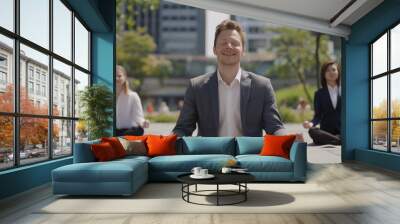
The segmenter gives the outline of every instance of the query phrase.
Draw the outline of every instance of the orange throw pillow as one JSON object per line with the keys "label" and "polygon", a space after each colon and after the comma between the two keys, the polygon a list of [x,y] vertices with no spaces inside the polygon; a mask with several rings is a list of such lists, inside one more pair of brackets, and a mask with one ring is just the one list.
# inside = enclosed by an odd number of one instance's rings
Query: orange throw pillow
{"label": "orange throw pillow", "polygon": [[120,142],[117,137],[103,137],[101,140],[101,142],[109,142],[112,147],[117,157],[118,158],[125,157],[126,155],[126,151],[123,146]]}
{"label": "orange throw pillow", "polygon": [[167,155],[175,155],[176,153],[176,149],[175,144],[176,146],[177,135],[161,136],[151,135],[147,137],[148,155],[152,157],[156,156]]}
{"label": "orange throw pillow", "polygon": [[91,149],[96,159],[96,160],[101,162],[103,161],[107,161],[112,160],[117,158],[115,152],[110,143],[106,142],[104,142],[97,144],[93,144],[91,145]]}
{"label": "orange throw pillow", "polygon": [[292,145],[296,138],[296,135],[274,136],[276,135],[265,135],[264,138],[264,143],[260,155],[265,156],[278,156],[283,157],[287,159],[290,159],[290,149]]}

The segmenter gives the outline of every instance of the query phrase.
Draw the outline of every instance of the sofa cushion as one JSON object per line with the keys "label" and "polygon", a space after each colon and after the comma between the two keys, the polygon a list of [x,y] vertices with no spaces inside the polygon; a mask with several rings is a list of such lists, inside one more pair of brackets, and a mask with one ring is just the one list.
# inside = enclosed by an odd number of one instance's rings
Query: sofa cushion
{"label": "sofa cushion", "polygon": [[236,137],[237,146],[236,147],[236,155],[253,154],[258,154],[260,153],[263,146],[264,141],[263,143],[264,138],[262,137]]}
{"label": "sofa cushion", "polygon": [[73,162],[75,163],[94,162],[96,161],[96,159],[92,151],[91,150],[91,145],[94,144],[98,144],[101,142],[98,138],[98,140],[96,140],[84,142],[75,143],[74,151],[73,156]]}
{"label": "sofa cushion", "polygon": [[140,140],[128,140],[124,138],[120,137],[118,137],[118,138],[125,150],[127,156],[130,155],[135,155],[146,156],[147,154],[147,149],[145,144],[146,143]]}
{"label": "sofa cushion", "polygon": [[151,158],[146,156],[132,155],[128,155],[130,156],[126,156],[126,157],[115,160],[112,162],[125,162],[129,163],[129,162],[137,160],[139,161],[148,162],[148,160]]}
{"label": "sofa cushion", "polygon": [[180,172],[191,172],[192,167],[202,167],[208,169],[212,172],[218,171],[226,164],[229,159],[236,159],[230,155],[223,155],[207,154],[205,155],[183,155],[167,156],[163,156],[155,157],[149,160],[149,170],[153,172],[156,171],[171,172],[169,171]]}
{"label": "sofa cushion", "polygon": [[250,155],[239,155],[235,157],[238,161],[241,168],[247,168],[249,172],[292,172],[293,170],[293,164],[291,160],[286,159],[282,157],[274,156],[270,156]]}
{"label": "sofa cushion", "polygon": [[64,182],[127,182],[132,181],[133,173],[138,172],[147,172],[147,168],[143,168],[147,166],[146,162],[138,159],[133,159],[129,160],[117,160],[105,162],[80,163],[72,164],[57,168],[52,172],[53,176],[53,181]]}
{"label": "sofa cushion", "polygon": [[235,145],[234,138],[230,137],[182,137],[182,145],[180,154],[192,155],[207,154],[218,154],[235,155]]}

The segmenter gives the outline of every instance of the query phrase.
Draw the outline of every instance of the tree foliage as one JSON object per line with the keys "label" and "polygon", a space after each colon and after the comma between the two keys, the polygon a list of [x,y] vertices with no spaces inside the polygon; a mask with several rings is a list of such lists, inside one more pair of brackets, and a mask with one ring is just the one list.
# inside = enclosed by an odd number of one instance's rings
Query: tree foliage
{"label": "tree foliage", "polygon": [[155,10],[159,7],[160,1],[158,0],[117,0],[116,3],[117,25],[118,32],[120,32],[126,30],[132,30],[135,28],[136,24],[135,17],[138,15],[137,10],[134,8],[139,7],[143,9]]}
{"label": "tree foliage", "polygon": [[[278,34],[272,39],[271,50],[275,52],[277,57],[274,64],[268,72],[269,73],[277,74],[280,77],[286,78],[295,75],[303,86],[303,90],[306,95],[308,102],[312,102],[312,97],[306,85],[306,74],[310,73],[314,73],[316,60],[315,59],[315,49],[317,46],[316,39],[311,32],[307,31],[283,27],[269,29]],[[319,48],[319,56],[322,62],[328,60],[328,36],[322,35],[320,39]],[[320,74],[314,74],[317,76]]]}
{"label": "tree foliage", "polygon": [[164,79],[168,77],[172,74],[172,70],[173,70],[171,61],[168,60],[162,57],[157,57],[153,55],[150,55],[147,59],[143,67],[143,71],[145,75],[150,76],[154,76],[159,78],[162,84],[163,84]]}
{"label": "tree foliage", "polygon": [[[373,122],[373,128],[374,138],[386,138],[387,134],[387,122],[385,121],[376,121],[378,122]],[[386,118],[388,117],[387,108],[387,101],[385,100],[381,101],[379,105],[375,107],[373,107],[373,118]],[[392,121],[391,125],[392,133],[392,141],[397,141],[400,137],[400,122],[398,121]],[[396,99],[394,99],[391,103],[392,110],[391,117],[400,117],[400,101]]]}
{"label": "tree foliage", "polygon": [[[20,120],[20,148],[24,149],[26,145],[46,144],[48,139],[48,119],[43,118],[21,117]],[[0,146],[7,148],[13,148],[13,120],[12,116],[0,116]],[[20,106],[23,113],[28,114],[47,114],[48,110],[47,103],[36,105],[29,99],[29,96],[24,87],[20,87]],[[8,85],[5,93],[0,94],[0,105],[1,111],[6,112],[12,112],[14,105],[13,89],[13,85]],[[58,138],[59,134],[59,128],[55,123],[53,126],[53,139]],[[58,108],[54,108],[54,113],[59,114]]]}
{"label": "tree foliage", "polygon": [[172,66],[170,61],[164,58],[160,58],[153,55],[157,47],[152,37],[146,31],[147,27],[141,27],[140,24],[136,24],[135,19],[139,12],[146,13],[150,10],[157,10],[160,4],[160,0],[117,0],[117,63],[123,66],[127,71],[129,77],[134,78],[131,83],[134,90],[140,91],[139,87],[145,76],[158,77],[162,83],[165,78],[172,74]]}
{"label": "tree foliage", "polygon": [[145,77],[155,77],[159,78],[161,82],[172,74],[172,63],[167,59],[161,57],[157,57],[153,54],[156,48],[156,45],[153,40],[151,36],[147,34],[142,30],[140,31],[128,31],[123,33],[118,36],[117,49],[117,58],[118,64],[122,65],[127,71],[129,77],[132,77],[138,80],[139,85],[144,78]]}
{"label": "tree foliage", "polygon": [[132,76],[136,78],[143,78],[144,74],[143,67],[148,59],[149,55],[155,51],[156,45],[153,40],[151,36],[142,31],[128,31],[121,34],[117,37],[117,60],[118,64],[122,65],[127,71],[129,76]]}

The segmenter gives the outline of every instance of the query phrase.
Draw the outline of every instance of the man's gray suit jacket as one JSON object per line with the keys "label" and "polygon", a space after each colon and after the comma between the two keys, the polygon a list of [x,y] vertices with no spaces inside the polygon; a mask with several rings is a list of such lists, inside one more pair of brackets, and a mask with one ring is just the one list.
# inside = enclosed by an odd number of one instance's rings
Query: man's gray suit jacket
{"label": "man's gray suit jacket", "polygon": [[[240,85],[240,111],[243,136],[262,136],[263,129],[269,134],[275,134],[280,135],[285,133],[285,131],[276,107],[274,90],[269,79],[265,77],[246,71],[242,70]],[[173,132],[180,136],[191,136],[196,127],[197,122],[199,136],[218,136],[219,124],[219,109],[218,82],[217,71],[202,75],[191,79],[185,95],[183,108],[182,108],[176,125]]]}

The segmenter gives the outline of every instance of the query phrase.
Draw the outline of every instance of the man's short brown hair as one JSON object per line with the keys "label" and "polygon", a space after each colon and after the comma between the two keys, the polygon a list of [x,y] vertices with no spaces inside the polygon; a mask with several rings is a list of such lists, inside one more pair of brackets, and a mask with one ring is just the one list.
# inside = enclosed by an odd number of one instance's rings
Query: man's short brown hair
{"label": "man's short brown hair", "polygon": [[244,48],[245,44],[244,45],[245,34],[242,28],[238,22],[231,20],[228,19],[223,21],[216,27],[214,42],[214,47],[216,47],[216,43],[218,35],[223,31],[226,30],[236,30],[239,34],[240,35],[243,48]]}

